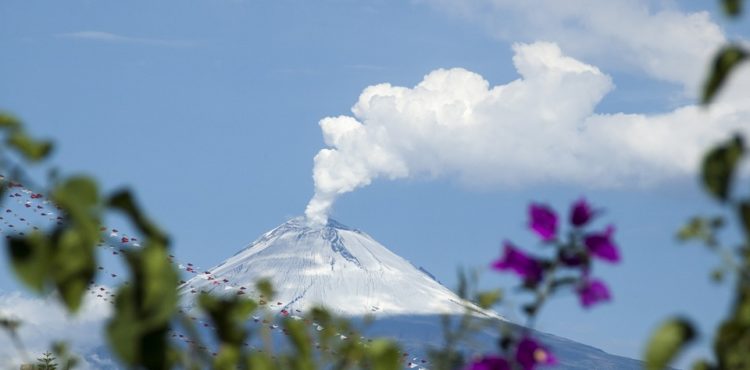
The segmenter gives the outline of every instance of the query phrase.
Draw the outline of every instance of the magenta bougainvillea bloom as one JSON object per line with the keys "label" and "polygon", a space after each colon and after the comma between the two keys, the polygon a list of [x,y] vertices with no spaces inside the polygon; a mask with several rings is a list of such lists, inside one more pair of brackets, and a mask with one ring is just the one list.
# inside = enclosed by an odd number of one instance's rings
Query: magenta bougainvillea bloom
{"label": "magenta bougainvillea bloom", "polygon": [[584,308],[588,308],[598,303],[611,300],[611,296],[608,288],[602,281],[598,280],[585,278],[577,291],[581,304]]}
{"label": "magenta bougainvillea bloom", "polygon": [[580,227],[585,225],[592,219],[595,214],[595,212],[586,201],[583,197],[581,199],[574,203],[571,210],[570,217],[570,221],[572,225],[576,227]]}
{"label": "magenta bougainvillea bloom", "polygon": [[617,247],[613,241],[612,236],[614,232],[614,227],[610,225],[604,232],[598,233],[587,234],[584,239],[584,243],[590,254],[608,262],[618,262],[620,258],[619,252]]}
{"label": "magenta bougainvillea bloom", "polygon": [[472,362],[465,367],[465,370],[510,370],[510,367],[507,361],[503,358],[498,356],[492,355],[488,355]]}
{"label": "magenta bougainvillea bloom", "polygon": [[492,263],[492,268],[496,270],[511,270],[529,282],[534,283],[541,281],[543,273],[543,271],[541,263],[532,257],[528,256],[509,242],[504,242],[504,252],[502,257]]}
{"label": "magenta bougainvillea bloom", "polygon": [[534,370],[537,365],[552,365],[558,362],[552,353],[535,340],[529,337],[524,337],[518,343],[516,351],[516,360],[523,370]]}
{"label": "magenta bougainvillea bloom", "polygon": [[557,226],[557,216],[552,209],[545,205],[532,203],[529,208],[529,227],[545,241],[552,240],[556,236]]}

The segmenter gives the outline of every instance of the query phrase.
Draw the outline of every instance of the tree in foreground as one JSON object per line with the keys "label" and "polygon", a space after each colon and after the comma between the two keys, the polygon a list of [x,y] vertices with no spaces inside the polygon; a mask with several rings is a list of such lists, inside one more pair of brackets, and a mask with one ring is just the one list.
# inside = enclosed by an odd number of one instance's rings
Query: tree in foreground
{"label": "tree in foreground", "polygon": [[48,352],[43,353],[41,357],[37,359],[37,363],[35,369],[38,370],[58,370],[58,365],[55,357],[52,352],[46,351]]}

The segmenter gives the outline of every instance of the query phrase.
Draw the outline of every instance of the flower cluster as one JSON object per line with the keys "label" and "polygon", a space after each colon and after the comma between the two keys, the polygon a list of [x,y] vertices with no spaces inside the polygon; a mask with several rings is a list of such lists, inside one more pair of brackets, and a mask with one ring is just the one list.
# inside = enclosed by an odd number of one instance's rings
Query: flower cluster
{"label": "flower cluster", "polygon": [[[581,273],[575,280],[577,285],[575,290],[583,307],[588,308],[600,302],[611,300],[611,295],[605,283],[590,276],[592,258],[611,263],[620,262],[620,253],[613,239],[615,228],[610,225],[602,231],[585,232],[585,229],[599,212],[592,209],[585,199],[580,199],[572,205],[569,218],[572,231],[568,240],[561,240],[558,228],[558,217],[554,210],[543,204],[531,204],[529,208],[529,227],[543,242],[553,244],[557,247],[557,255],[555,259],[547,259],[530,256],[507,240],[504,244],[503,255],[491,265],[493,269],[500,271],[512,271],[522,278],[526,287],[534,290],[548,276],[561,268],[576,269]],[[549,276],[551,282],[555,281],[556,276]]]}
{"label": "flower cluster", "polygon": [[[546,205],[535,203],[531,204],[528,211],[529,220],[528,227],[546,245],[555,247],[556,255],[551,258],[538,257],[528,254],[509,241],[504,242],[502,256],[491,263],[491,268],[498,271],[509,271],[521,277],[525,289],[535,292],[536,301],[526,307],[529,318],[534,317],[547,296],[566,286],[572,287],[584,308],[589,308],[599,303],[611,300],[610,291],[604,282],[591,276],[592,263],[596,260],[612,263],[619,262],[621,257],[613,238],[615,229],[611,225],[599,231],[591,231],[587,230],[592,222],[601,212],[592,208],[585,199],[580,199],[571,206],[569,217],[570,231],[565,238],[558,229],[559,219],[555,211]],[[534,339],[527,332],[514,339],[511,335],[503,340],[507,345],[503,348],[504,356],[488,355],[471,362],[466,369],[471,370],[507,370],[518,368],[525,370],[533,370],[539,365],[550,365],[556,363],[556,359],[550,351]]]}

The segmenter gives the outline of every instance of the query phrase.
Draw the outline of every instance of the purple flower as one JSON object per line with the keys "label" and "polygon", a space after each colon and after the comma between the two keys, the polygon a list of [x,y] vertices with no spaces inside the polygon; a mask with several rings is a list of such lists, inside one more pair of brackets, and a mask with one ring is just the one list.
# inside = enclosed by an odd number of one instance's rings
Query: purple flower
{"label": "purple flower", "polygon": [[545,241],[549,241],[555,237],[557,229],[557,216],[552,209],[544,205],[532,203],[529,208],[529,216],[530,218],[529,227]]}
{"label": "purple flower", "polygon": [[523,370],[533,370],[538,365],[549,365],[556,364],[557,361],[553,354],[539,343],[533,339],[528,337],[523,337],[517,346],[516,353],[516,360]]}
{"label": "purple flower", "polygon": [[570,214],[570,221],[573,226],[578,227],[584,226],[586,224],[592,219],[595,214],[595,212],[586,201],[583,197],[581,199],[574,203]]}
{"label": "purple flower", "polygon": [[492,355],[488,355],[474,361],[466,366],[464,370],[510,370],[510,367],[507,361],[503,358],[498,356]]}
{"label": "purple flower", "polygon": [[603,233],[594,233],[586,235],[584,239],[584,243],[587,249],[592,255],[609,262],[618,262],[620,258],[619,252],[617,247],[612,240],[612,235],[614,232],[614,227],[610,225]]}
{"label": "purple flower", "polygon": [[504,252],[502,257],[492,263],[492,268],[496,270],[511,270],[523,278],[528,282],[534,283],[539,282],[542,278],[543,271],[541,263],[535,259],[528,256],[520,250],[515,247],[509,242],[506,241],[504,245]]}
{"label": "purple flower", "polygon": [[608,288],[602,281],[598,280],[585,278],[581,286],[577,290],[577,291],[581,304],[584,308],[588,308],[597,303],[611,300],[611,296]]}

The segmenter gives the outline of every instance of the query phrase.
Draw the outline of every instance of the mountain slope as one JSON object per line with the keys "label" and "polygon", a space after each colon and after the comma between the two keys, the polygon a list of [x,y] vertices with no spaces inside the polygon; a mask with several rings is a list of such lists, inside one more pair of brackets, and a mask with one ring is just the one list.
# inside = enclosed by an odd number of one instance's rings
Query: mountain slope
{"label": "mountain slope", "polygon": [[[477,319],[486,321],[487,327],[471,335],[471,340],[460,345],[462,352],[468,357],[495,352],[500,325],[517,330],[525,330],[520,326],[508,322],[494,312],[482,310],[471,304],[463,301],[454,293],[440,284],[427,272],[393,253],[366,234],[331,220],[325,225],[317,226],[309,223],[303,218],[295,218],[274,229],[222,263],[192,278],[181,287],[185,308],[191,310],[193,293],[204,291],[216,294],[246,294],[257,299],[279,318],[289,315],[299,319],[296,315],[316,305],[323,305],[339,315],[349,316],[367,338],[384,337],[396,339],[404,351],[404,367],[425,369],[431,367],[427,350],[442,348],[445,320],[455,323],[468,307]],[[642,362],[608,354],[596,348],[552,335],[535,331],[534,336],[552,348],[559,361],[555,369],[568,370],[610,369],[627,370],[643,369]],[[270,302],[253,290],[255,282],[263,278],[270,278],[276,291],[275,299]],[[283,346],[285,334],[279,325],[256,316],[248,325],[270,325],[277,345]],[[374,316],[378,319],[370,323],[368,316]]]}
{"label": "mountain slope", "polygon": [[[366,234],[331,220],[325,225],[309,224],[305,218],[299,216],[274,229],[219,265],[209,269],[210,274],[199,274],[182,287],[183,291],[203,291],[225,294],[235,294],[242,288],[243,293],[253,294],[251,288],[257,280],[264,278],[270,279],[277,294],[270,306],[290,312],[303,311],[317,305],[323,305],[339,315],[357,316],[372,314],[379,316],[406,314],[462,314],[468,306],[489,317],[498,317],[493,313],[484,311],[464,302],[454,293],[440,284],[428,273],[395,254]],[[215,276],[232,283],[218,284],[208,276]]]}

